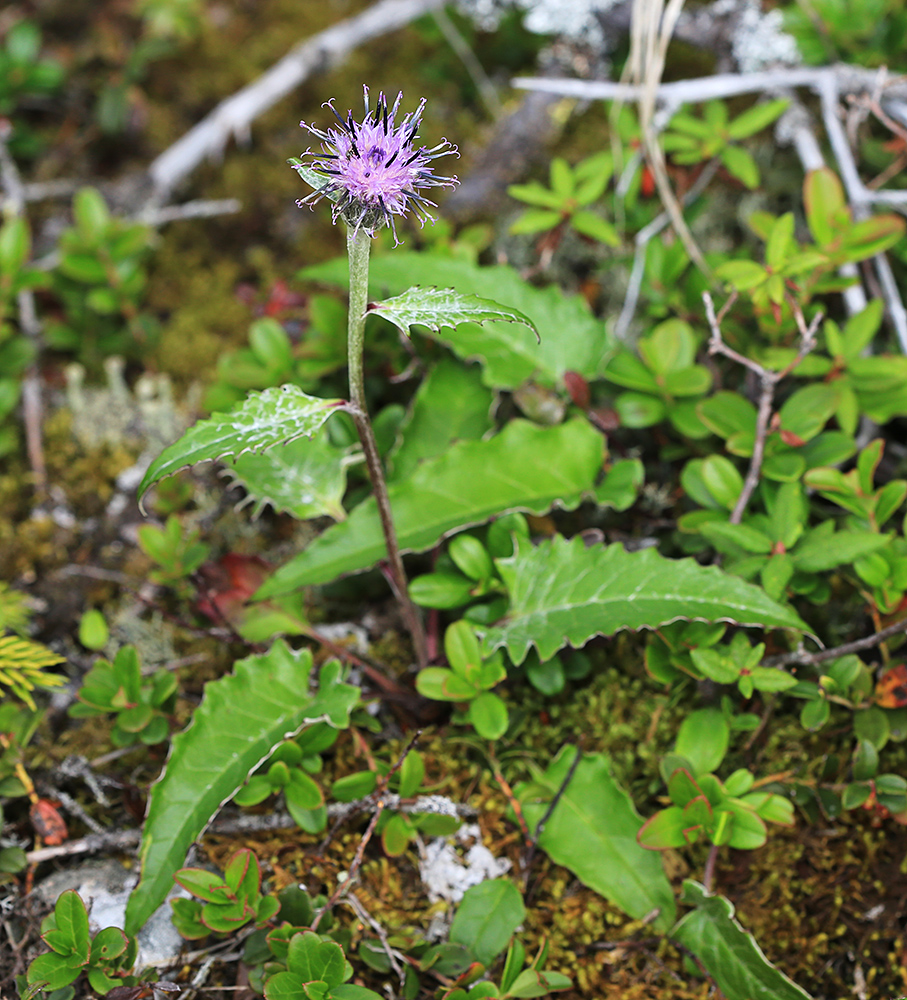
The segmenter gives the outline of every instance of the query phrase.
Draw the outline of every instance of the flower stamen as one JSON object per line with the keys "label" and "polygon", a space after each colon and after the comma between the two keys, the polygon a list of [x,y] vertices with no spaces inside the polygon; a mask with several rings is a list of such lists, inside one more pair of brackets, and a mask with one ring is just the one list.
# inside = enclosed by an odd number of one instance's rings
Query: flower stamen
{"label": "flower stamen", "polygon": [[[340,127],[324,131],[304,122],[299,124],[322,141],[322,153],[307,151],[303,155],[311,158],[308,168],[327,177],[326,183],[296,203],[312,206],[326,196],[337,195],[333,209],[334,222],[341,214],[355,230],[362,228],[372,237],[383,224],[391,228],[396,245],[400,242],[396,235],[395,218],[412,211],[422,226],[426,220],[435,221],[425,206],[436,207],[435,203],[417,193],[417,189],[432,187],[452,187],[458,183],[455,177],[434,176],[431,161],[444,155],[459,155],[457,149],[445,139],[431,148],[415,145],[426,101],[422,98],[415,112],[405,115],[398,126],[394,123],[403,95],[399,93],[390,109],[385,94],[380,92],[375,108],[370,108],[368,87],[363,87],[365,112],[361,123],[355,121],[350,110],[345,121],[330,101],[323,106],[330,108]],[[297,169],[303,165],[297,161],[290,161]]]}

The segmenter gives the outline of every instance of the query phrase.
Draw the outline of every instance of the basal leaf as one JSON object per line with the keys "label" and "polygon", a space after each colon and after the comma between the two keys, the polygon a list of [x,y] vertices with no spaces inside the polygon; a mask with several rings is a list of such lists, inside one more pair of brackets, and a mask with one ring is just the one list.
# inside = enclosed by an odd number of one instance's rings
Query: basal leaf
{"label": "basal leaf", "polygon": [[[482,523],[495,515],[516,509],[540,514],[556,504],[571,510],[592,487],[603,460],[603,439],[584,418],[575,418],[562,425],[543,427],[521,420],[510,421],[501,433],[487,441],[465,441],[451,447],[444,455],[423,462],[408,479],[390,483],[389,496],[401,550],[422,551],[436,545],[445,535],[466,526]],[[371,498],[356,507],[345,522],[331,526],[306,549],[281,568],[261,587],[255,599],[277,596],[304,586],[324,583],[373,566],[386,554],[375,500]]]}
{"label": "basal leaf", "polygon": [[809,995],[771,964],[754,939],[734,918],[734,907],[726,897],[708,895],[703,886],[693,881],[685,881],[682,901],[697,908],[684,916],[671,933],[672,937],[695,954],[728,1000],[810,1000]]}
{"label": "basal leaf", "polygon": [[458,292],[454,289],[423,288],[419,286],[413,286],[401,294],[377,303],[370,303],[366,312],[384,317],[408,335],[412,325],[423,325],[436,333],[447,327],[455,327],[463,323],[470,322],[481,324],[492,320],[523,324],[539,335],[531,319],[515,308],[503,306],[491,299]]}
{"label": "basal leaf", "polygon": [[218,413],[196,423],[176,442],[168,447],[150,465],[137,492],[140,499],[150,486],[162,478],[198,462],[216,460],[249,452],[259,452],[278,444],[313,435],[342,401],[338,399],[325,399],[309,396],[294,384],[250,393],[244,402],[227,413]]}
{"label": "basal leaf", "polygon": [[491,411],[495,395],[481,383],[481,374],[478,366],[465,366],[453,359],[443,360],[431,370],[417,391],[412,406],[400,431],[401,441],[391,456],[393,480],[406,478],[422,460],[442,454],[456,441],[480,438],[492,428]]}
{"label": "basal leaf", "polygon": [[[638,845],[637,834],[643,822],[626,792],[611,777],[608,760],[604,754],[585,754],[582,758],[542,832],[539,844],[555,862],[568,868],[585,884],[618,905],[632,917],[641,918],[657,908],[660,912],[652,925],[659,930],[667,930],[675,919],[675,905],[673,891],[663,869],[661,856]],[[539,802],[522,797],[522,808],[530,829],[534,829],[546,811],[551,798],[562,787],[577,750],[568,746],[563,748],[547,770],[541,783],[547,790]]]}
{"label": "basal leaf", "polygon": [[522,661],[533,644],[544,662],[566,644],[579,647],[596,635],[609,635],[622,629],[653,628],[678,619],[723,620],[764,627],[808,628],[794,612],[771,600],[761,589],[712,566],[702,566],[692,559],[667,559],[651,548],[628,553],[620,544],[587,548],[580,535],[569,541],[559,536],[535,546],[519,539],[517,552],[510,558],[495,561],[509,592],[511,605],[503,625],[492,627],[485,636],[486,651],[504,646],[516,664]]}
{"label": "basal leaf", "polygon": [[278,512],[287,512],[302,520],[327,515],[338,521],[345,520],[346,514],[341,502],[346,485],[346,467],[344,452],[332,444],[325,431],[321,429],[310,439],[301,439],[260,452],[240,455],[227,469],[230,475],[246,489],[254,506],[253,517],[258,516],[268,503]]}
{"label": "basal leaf", "polygon": [[[568,296],[554,286],[539,290],[522,279],[514,269],[505,266],[481,267],[467,261],[415,253],[399,252],[372,260],[370,267],[370,294],[374,299],[384,294],[396,294],[416,284],[470,289],[472,293],[518,309],[532,318],[541,340],[540,345],[531,331],[520,324],[492,322],[482,325],[466,323],[436,336],[463,359],[481,361],[487,386],[512,390],[531,378],[548,388],[559,382],[566,371],[574,371],[588,379],[597,378],[614,349],[614,342],[604,323],[593,316],[580,296]],[[345,257],[302,270],[303,277],[345,287],[348,282],[348,265]]]}
{"label": "basal leaf", "polygon": [[280,742],[312,722],[326,720],[341,728],[358,696],[358,688],[340,682],[334,663],[322,668],[320,689],[313,697],[308,687],[313,658],[308,650],[295,651],[279,640],[267,653],[237,661],[233,674],[208,683],[202,700],[188,728],[174,737],[170,756],[162,776],[152,788],[140,853],[141,880],[128,901],[126,920],[126,933],[134,934],[141,928],[165,897],[191,843],[201,834],[221,805],[232,797],[248,776]]}
{"label": "basal leaf", "polygon": [[512,935],[525,918],[526,913],[521,894],[514,884],[505,878],[485,881],[468,889],[464,895],[450,929],[450,941],[465,946],[486,968],[506,948]]}

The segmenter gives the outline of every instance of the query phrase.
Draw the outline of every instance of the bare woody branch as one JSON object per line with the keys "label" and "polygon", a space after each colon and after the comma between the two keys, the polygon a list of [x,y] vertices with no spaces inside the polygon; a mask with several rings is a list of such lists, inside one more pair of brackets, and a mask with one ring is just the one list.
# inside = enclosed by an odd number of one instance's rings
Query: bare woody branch
{"label": "bare woody branch", "polygon": [[760,390],[753,453],[744,484],[729,520],[733,524],[739,524],[753,492],[758,484],[777,384],[786,377],[815,346],[815,334],[824,315],[818,312],[807,327],[802,313],[798,308],[793,311],[801,331],[801,343],[796,357],[781,371],[772,371],[729,347],[722,338],[720,323],[735,300],[736,295],[730,297],[717,317],[711,296],[705,291],[703,298],[711,333],[709,344],[709,353],[723,355],[754,372],[760,380]]}
{"label": "bare woody branch", "polygon": [[403,27],[418,17],[441,8],[445,0],[381,0],[360,14],[340,22],[298,45],[259,78],[222,102],[151,164],[149,174],[155,188],[152,204],[162,204],[173,189],[207,158],[219,156],[231,137],[247,138],[252,122],[312,75],[324,72],[341,61],[350,51],[374,39]]}

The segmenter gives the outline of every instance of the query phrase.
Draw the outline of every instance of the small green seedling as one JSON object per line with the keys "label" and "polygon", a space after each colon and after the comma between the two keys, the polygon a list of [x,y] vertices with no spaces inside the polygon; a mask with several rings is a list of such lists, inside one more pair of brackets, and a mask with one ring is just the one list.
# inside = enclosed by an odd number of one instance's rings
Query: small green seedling
{"label": "small green seedling", "polygon": [[51,273],[51,288],[62,306],[60,319],[45,324],[45,339],[54,348],[74,353],[89,368],[97,368],[102,359],[111,355],[135,356],[148,349],[158,335],[159,323],[155,317],[141,309],[147,280],[145,261],[154,240],[153,230],[146,225],[126,221],[113,215],[99,192],[91,187],[77,191],[73,201],[74,226],[64,231],[59,239],[60,261]]}
{"label": "small green seedling", "polygon": [[760,643],[753,647],[744,632],[738,632],[726,647],[696,648],[691,651],[692,661],[702,675],[720,684],[736,684],[742,696],[749,700],[754,691],[769,692],[785,691],[797,685],[797,679],[783,670],[760,666],[765,650],[765,643]]}
{"label": "small green seedling", "polygon": [[623,426],[639,428],[652,426],[667,418],[682,435],[694,439],[705,438],[710,432],[696,412],[697,404],[711,388],[712,377],[708,369],[696,363],[697,339],[690,325],[681,319],[665,320],[638,341],[638,353],[622,346],[609,362],[603,373],[607,380],[628,390],[618,395],[614,404]]}
{"label": "small green seedling", "polygon": [[106,645],[110,637],[108,625],[102,613],[97,609],[89,609],[81,616],[78,633],[79,641],[85,648],[96,652],[102,650]]}
{"label": "small green seedling", "polygon": [[139,741],[147,745],[154,745],[167,739],[169,731],[169,718],[175,706],[178,684],[175,674],[162,668],[149,677],[143,677],[136,648],[124,645],[117,653],[113,662],[100,658],[85,677],[77,696],[79,701],[69,708],[71,717],[80,718],[114,713],[117,717],[110,737],[115,746],[122,747]]}
{"label": "small green seedling", "polygon": [[764,265],[750,259],[729,260],[718,267],[715,274],[751,299],[758,311],[773,311],[777,320],[788,306],[784,299],[791,294],[803,308],[814,294],[841,288],[841,280],[833,274],[842,264],[859,262],[887,249],[900,239],[905,229],[904,220],[895,214],[873,216],[859,221],[854,220],[839,179],[828,167],[808,172],[804,181],[804,202],[808,226],[816,243],[802,245],[794,238],[795,220],[791,212],[778,217],[760,211],[750,218],[750,225],[766,244]]}
{"label": "small green seedling", "polygon": [[249,849],[242,849],[234,854],[228,863],[223,877],[203,869],[181,868],[174,876],[175,881],[197,899],[172,899],[174,923],[181,935],[189,939],[200,939],[212,933],[229,934],[253,920],[256,927],[262,927],[275,916],[281,907],[278,898],[261,894],[261,871],[256,857]]}
{"label": "small green seedling", "polygon": [[486,739],[498,739],[506,732],[509,722],[506,704],[490,690],[506,677],[503,655],[498,651],[483,659],[477,634],[468,622],[461,620],[448,627],[444,642],[449,668],[431,667],[421,670],[417,677],[416,686],[420,694],[435,701],[468,702],[467,717],[480,735]]}
{"label": "small green seedling", "polygon": [[433,572],[414,578],[410,585],[410,594],[414,602],[424,608],[451,609],[469,605],[463,615],[468,620],[479,625],[490,624],[505,615],[508,604],[506,589],[495,568],[494,559],[510,557],[513,553],[513,535],[529,540],[529,527],[525,517],[519,513],[511,513],[496,519],[488,528],[484,535],[484,542],[473,533],[461,533],[450,541],[447,553],[440,557]]}
{"label": "small green seedling", "polygon": [[737,143],[760,132],[777,119],[791,103],[786,99],[778,99],[755,105],[734,119],[729,120],[726,103],[717,100],[706,102],[700,118],[682,110],[672,118],[662,138],[662,147],[678,165],[691,165],[718,157],[729,173],[751,190],[759,186],[759,170],[751,154]]}
{"label": "small green seedling", "polygon": [[[423,835],[429,837],[446,836],[459,828],[461,822],[457,816],[429,813],[404,812],[396,809],[387,808],[383,811],[375,830],[380,836],[385,853],[389,856],[401,856],[411,841]],[[341,802],[352,802],[370,795],[378,788],[379,777],[387,774],[390,769],[387,764],[379,761],[377,770],[358,771],[340,778],[331,786],[332,797]],[[417,750],[410,750],[397,773],[391,776],[387,783],[389,790],[394,791],[404,800],[414,799],[421,792],[425,774],[425,767],[422,755]]]}
{"label": "small green seedling", "polygon": [[361,986],[345,985],[353,974],[353,967],[347,962],[341,945],[312,931],[302,931],[293,935],[289,942],[286,959],[287,969],[272,976],[265,982],[264,993],[266,1000],[381,1000],[380,995]]}
{"label": "small green seedling", "polygon": [[511,233],[532,234],[569,227],[584,236],[613,247],[620,246],[620,237],[612,223],[589,207],[601,198],[614,172],[613,158],[610,152],[604,151],[583,160],[573,169],[563,158],[555,157],[550,163],[550,189],[537,182],[513,185],[508,188],[509,196],[533,206],[521,215],[510,228]]}
{"label": "small green seedling", "polygon": [[806,485],[816,490],[825,498],[860,518],[871,531],[878,532],[902,505],[907,497],[907,480],[893,478],[877,490],[874,486],[875,476],[884,451],[884,440],[876,439],[860,451],[855,468],[846,473],[832,467],[813,468],[805,477]]}
{"label": "small green seedling", "polygon": [[[860,312],[849,318],[842,329],[834,320],[828,319],[823,323],[821,344],[797,365],[793,377],[822,379],[836,390],[837,405],[834,416],[842,431],[851,436],[857,432],[860,415],[865,414],[881,426],[894,417],[907,414],[907,360],[904,356],[877,352],[867,355],[866,350],[879,331],[884,312],[882,300],[874,299]],[[764,361],[774,369],[781,369],[789,365],[796,355],[795,348],[774,348],[766,353]]]}
{"label": "small green seedling", "polygon": [[31,985],[43,984],[42,989],[53,991],[67,987],[85,971],[91,988],[96,992],[105,995],[116,987],[136,985],[138,979],[130,974],[135,962],[137,951],[137,941],[116,927],[106,927],[91,938],[87,913],[84,903],[74,890],[66,890],[58,899],[53,913],[47,916],[41,923],[42,939],[52,950],[34,959],[28,967],[27,982]]}
{"label": "small green seedling", "polygon": [[[242,959],[249,968],[250,987],[260,994],[264,993],[264,982],[278,973],[287,971],[287,960],[290,941],[298,933],[310,929],[318,912],[322,913],[318,923],[319,932],[323,934],[330,932],[334,924],[332,913],[325,909],[327,897],[323,895],[311,896],[301,886],[293,884],[286,887],[277,894],[279,909],[267,925],[253,931],[246,940]],[[341,930],[333,932],[338,938],[343,937],[345,932]]]}
{"label": "small green seedling", "polygon": [[466,989],[458,987],[443,994],[443,1000],[520,1000],[544,996],[573,988],[573,983],[569,977],[559,972],[545,971],[544,967],[548,954],[548,940],[543,941],[536,956],[527,962],[525,947],[514,937],[507,952],[499,983],[483,980]]}
{"label": "small green seedling", "polygon": [[261,765],[234,797],[234,802],[243,807],[257,805],[273,794],[284,794],[288,811],[300,828],[309,833],[319,833],[326,827],[327,817],[323,792],[311,775],[321,770],[322,762],[320,754],[333,745],[339,732],[325,723],[317,723],[293,739],[287,740],[275,749],[268,761]]}
{"label": "small green seedling", "polygon": [[644,848],[656,850],[681,847],[694,843],[702,836],[717,846],[727,845],[739,849],[752,849],[762,846],[767,838],[766,821],[793,826],[793,804],[785,797],[770,792],[752,791],[755,777],[745,769],[736,770],[723,784],[714,774],[699,774],[695,779],[687,768],[677,768],[668,779],[668,792],[672,805],[656,813],[640,829],[636,839]]}
{"label": "small green seedling", "polygon": [[148,574],[152,582],[162,586],[176,586],[187,580],[209,556],[209,547],[199,541],[199,532],[192,532],[184,540],[181,523],[176,515],[171,514],[163,527],[144,525],[138,529],[138,541],[140,549],[159,566]]}

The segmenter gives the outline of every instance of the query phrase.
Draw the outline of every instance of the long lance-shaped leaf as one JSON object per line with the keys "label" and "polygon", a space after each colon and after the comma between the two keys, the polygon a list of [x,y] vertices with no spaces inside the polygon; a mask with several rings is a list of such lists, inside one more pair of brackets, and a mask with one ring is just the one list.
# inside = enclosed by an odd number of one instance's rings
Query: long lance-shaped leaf
{"label": "long lance-shaped leaf", "polygon": [[280,742],[315,721],[326,721],[338,728],[344,728],[360,691],[340,681],[340,666],[335,661],[322,668],[317,696],[308,690],[313,658],[308,650],[293,651],[279,639],[267,653],[236,662],[234,674],[206,684],[203,700],[195,711],[189,727],[173,738],[170,756],[161,777],[152,788],[140,854],[142,878],[127,902],[126,933],[136,934],[162,902],[173,883],[172,876],[183,863],[189,846],[203,831],[223,803],[229,800],[250,774]]}
{"label": "long lance-shaped leaf", "polygon": [[711,566],[701,566],[691,558],[667,559],[651,548],[628,553],[620,544],[588,548],[580,536],[569,541],[559,536],[534,547],[524,540],[512,558],[497,560],[497,566],[510,594],[510,609],[504,623],[489,630],[484,639],[487,650],[504,646],[515,663],[521,663],[533,644],[544,662],[566,644],[579,648],[595,635],[610,635],[622,629],[653,628],[678,619],[721,620],[766,627],[788,627],[808,632],[808,628],[794,612],[770,599],[762,589]]}
{"label": "long lance-shaped leaf", "polygon": [[488,321],[502,321],[519,323],[531,328],[540,342],[538,331],[531,319],[515,308],[502,305],[492,299],[482,298],[476,295],[460,293],[453,289],[424,288],[415,286],[396,296],[376,303],[369,303],[367,313],[381,316],[393,323],[407,336],[412,325],[422,325],[437,333],[446,327],[455,327],[462,323],[471,322],[481,324]]}
{"label": "long lance-shaped leaf", "polygon": [[734,918],[734,907],[725,897],[709,895],[701,884],[691,881],[685,881],[682,902],[697,907],[684,916],[671,933],[671,937],[695,954],[728,1000],[810,1000],[809,995],[770,963],[752,936]]}
{"label": "long lance-shaped leaf", "polygon": [[177,441],[168,447],[150,465],[139,487],[139,499],[157,481],[195,463],[216,460],[251,452],[259,452],[276,445],[314,434],[343,401],[338,399],[323,399],[310,396],[294,385],[286,385],[251,393],[243,403],[227,413],[215,413],[210,418],[198,421]]}
{"label": "long lance-shaped leaf", "polygon": [[[456,529],[484,522],[495,515],[515,509],[541,514],[556,504],[571,510],[593,485],[603,461],[603,437],[583,418],[576,418],[560,426],[542,427],[523,420],[512,420],[499,435],[487,441],[468,441],[455,444],[442,456],[422,462],[409,478],[389,484],[389,495],[400,548],[405,551],[424,551]],[[385,556],[384,542],[375,501],[372,497],[355,508],[345,522],[331,526],[304,551],[278,570],[254,596],[259,599],[281,595],[303,586],[327,582],[345,574],[368,569]]]}
{"label": "long lance-shaped leaf", "polygon": [[[542,832],[538,843],[555,862],[568,868],[584,883],[619,906],[632,917],[641,918],[657,909],[654,928],[665,931],[674,923],[676,909],[673,890],[665,874],[661,856],[640,846],[636,836],[643,823],[629,796],[612,778],[607,757],[602,754],[583,755]],[[531,797],[521,795],[523,811],[530,829],[534,829],[547,810],[550,801],[567,779],[578,750],[568,745],[561,750],[539,783],[529,786],[531,792],[545,792]]]}
{"label": "long lance-shaped leaf", "polygon": [[[514,389],[531,378],[548,387],[558,385],[566,372],[573,371],[588,379],[599,378],[616,344],[604,322],[592,315],[585,301],[578,295],[565,295],[558,287],[536,288],[521,278],[513,268],[502,266],[481,267],[465,260],[435,257],[417,253],[398,252],[373,259],[370,265],[370,294],[373,298],[402,292],[414,284],[468,289],[473,293],[519,309],[531,316],[542,342],[521,324],[493,322],[484,324],[464,323],[435,335],[462,359],[481,361],[485,383],[493,388]],[[303,270],[300,276],[343,286],[348,280],[348,267],[345,257]]]}

